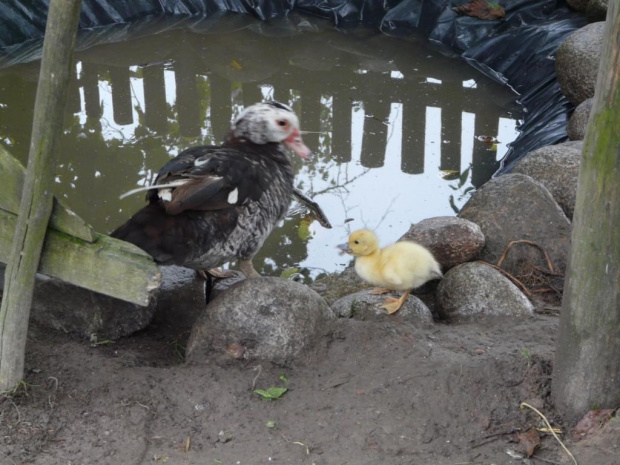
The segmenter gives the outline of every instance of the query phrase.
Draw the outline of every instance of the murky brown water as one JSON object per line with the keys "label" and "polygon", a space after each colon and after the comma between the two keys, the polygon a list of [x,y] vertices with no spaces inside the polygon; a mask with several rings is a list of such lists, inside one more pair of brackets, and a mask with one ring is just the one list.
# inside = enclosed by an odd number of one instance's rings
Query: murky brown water
{"label": "murky brown water", "polygon": [[[441,55],[420,43],[405,41],[362,30],[337,32],[327,23],[298,18],[294,29],[288,21],[275,24],[261,23],[247,17],[234,16],[221,19],[216,29],[174,28],[116,43],[92,46],[77,53],[60,150],[55,192],[98,231],[109,232],[145,203],[139,194],[119,201],[119,194],[149,182],[168,159],[191,145],[220,143],[231,119],[245,106],[270,97],[291,104],[300,116],[306,144],[315,151],[312,160],[304,163],[295,158],[298,186],[320,203],[335,227],[329,231],[295,213],[274,232],[255,261],[258,272],[277,275],[295,266],[310,276],[341,269],[348,259],[338,256],[335,245],[344,241],[350,230],[368,226],[376,230],[382,243],[392,242],[406,232],[410,224],[431,216],[454,215],[471,190],[492,176],[510,141],[514,140],[519,108],[512,104],[514,93],[486,78],[464,63]],[[38,69],[38,61],[0,69],[0,142],[25,164],[27,158]],[[478,136],[494,136],[501,142],[495,146],[478,140]]]}

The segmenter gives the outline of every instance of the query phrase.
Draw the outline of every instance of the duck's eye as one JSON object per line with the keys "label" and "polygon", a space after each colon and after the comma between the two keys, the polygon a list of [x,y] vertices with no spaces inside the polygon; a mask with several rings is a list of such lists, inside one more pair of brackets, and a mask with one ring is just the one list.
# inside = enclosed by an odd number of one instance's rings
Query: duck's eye
{"label": "duck's eye", "polygon": [[288,126],[288,121],[284,120],[278,120],[277,123],[279,126],[284,128]]}
{"label": "duck's eye", "polygon": [[356,244],[359,244],[359,241],[358,240],[354,240],[355,245]]}

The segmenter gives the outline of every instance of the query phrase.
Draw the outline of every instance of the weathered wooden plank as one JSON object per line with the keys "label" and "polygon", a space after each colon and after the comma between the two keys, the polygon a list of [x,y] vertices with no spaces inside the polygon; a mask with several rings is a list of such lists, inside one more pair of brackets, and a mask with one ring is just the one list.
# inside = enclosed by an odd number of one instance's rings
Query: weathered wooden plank
{"label": "weathered wooden plank", "polygon": [[[96,233],[96,241],[87,242],[55,230],[48,229],[47,235],[40,262],[38,272],[87,289],[140,305],[147,305],[152,291],[160,285],[160,273],[157,266],[146,253],[131,244]],[[7,262],[10,254],[12,240],[17,220],[17,215],[0,210],[0,262]]]}
{"label": "weathered wooden plank", "polygon": [[[0,145],[0,209],[17,214],[19,210],[19,199],[21,198],[23,185],[25,177],[25,169],[18,160],[14,157]],[[93,242],[96,237],[93,228],[60,202],[58,199],[54,199],[54,204],[50,221],[50,226],[56,230],[76,237],[89,242]]]}
{"label": "weathered wooden plank", "polygon": [[2,302],[0,306],[0,391],[11,389],[23,378],[26,340],[28,325],[36,274],[53,207],[53,195],[51,190],[56,169],[56,147],[62,127],[69,77],[80,9],[80,0],[50,0],[43,47],[43,55],[36,96],[29,158],[11,250],[5,275]]}

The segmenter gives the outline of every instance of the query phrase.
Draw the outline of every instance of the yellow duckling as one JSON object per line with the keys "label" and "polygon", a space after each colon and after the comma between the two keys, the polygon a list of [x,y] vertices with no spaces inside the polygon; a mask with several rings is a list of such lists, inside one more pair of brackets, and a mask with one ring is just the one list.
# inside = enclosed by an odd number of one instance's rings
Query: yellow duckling
{"label": "yellow duckling", "polygon": [[371,294],[383,294],[392,290],[405,291],[400,298],[389,297],[382,306],[391,314],[397,312],[402,306],[412,290],[431,280],[441,278],[442,274],[440,266],[429,250],[415,242],[403,241],[397,242],[382,249],[379,246],[377,237],[372,231],[365,229],[355,231],[351,234],[347,243],[337,246],[343,251],[356,257],[355,264],[355,269],[358,275],[364,280],[380,288],[372,289]]}

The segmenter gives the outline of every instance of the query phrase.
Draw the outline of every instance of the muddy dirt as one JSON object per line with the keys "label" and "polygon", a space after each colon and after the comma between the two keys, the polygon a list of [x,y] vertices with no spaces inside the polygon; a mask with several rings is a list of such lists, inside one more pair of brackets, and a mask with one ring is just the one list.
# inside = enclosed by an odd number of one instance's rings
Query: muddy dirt
{"label": "muddy dirt", "polygon": [[[558,316],[539,315],[527,320],[497,319],[455,324],[436,323],[432,329],[423,330],[388,316],[382,321],[340,320],[317,343],[317,349],[292,367],[234,361],[204,366],[185,366],[181,357],[187,334],[174,334],[169,328],[153,326],[132,337],[93,347],[89,342],[33,326],[28,339],[26,386],[0,400],[0,464],[224,464],[228,465],[291,464],[342,465],[409,464],[465,465],[469,464],[572,463],[552,437],[544,435],[530,462],[508,455],[524,451],[511,432],[544,426],[536,414],[518,408],[524,400],[554,418],[549,396],[551,365],[558,324]],[[613,420],[593,436],[574,443],[565,425],[554,423],[568,432],[562,436],[581,465],[620,465],[620,421]],[[285,387],[289,390],[278,400],[264,400],[252,390]]]}

